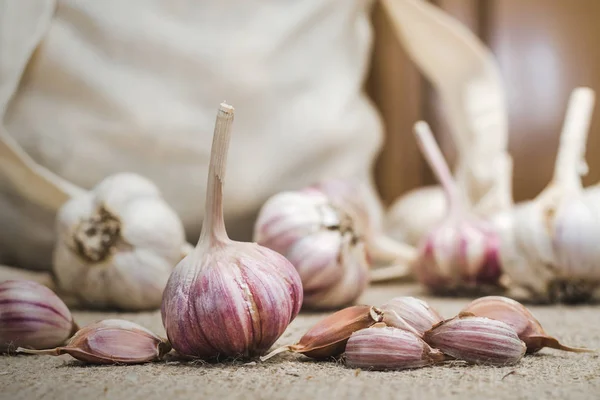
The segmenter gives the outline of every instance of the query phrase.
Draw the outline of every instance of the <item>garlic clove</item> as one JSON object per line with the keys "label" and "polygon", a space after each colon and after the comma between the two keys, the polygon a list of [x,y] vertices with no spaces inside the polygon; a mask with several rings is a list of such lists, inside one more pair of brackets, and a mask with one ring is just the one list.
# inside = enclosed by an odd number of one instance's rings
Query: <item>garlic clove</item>
{"label": "garlic clove", "polygon": [[457,317],[440,323],[424,334],[423,339],[431,346],[440,350],[445,354],[464,361],[477,364],[500,365],[508,365],[517,363],[525,354],[526,346],[524,342],[520,340],[514,329],[504,322],[482,317],[477,317],[464,312]]}
{"label": "garlic clove", "polygon": [[39,349],[61,345],[73,334],[77,327],[68,308],[56,294],[46,287],[35,282],[24,280],[10,280],[0,283],[0,352],[10,351],[20,346],[35,349]]}
{"label": "garlic clove", "polygon": [[392,299],[380,307],[383,312],[383,322],[388,326],[407,330],[421,337],[423,336],[424,332],[430,329],[435,325],[443,321],[442,316],[426,302],[417,298],[409,296],[400,296]]}
{"label": "garlic clove", "polygon": [[562,344],[556,339],[546,334],[540,323],[527,308],[520,303],[512,299],[501,296],[487,296],[475,300],[465,307],[461,312],[472,314],[476,316],[489,318],[503,322],[512,327],[515,331],[520,339],[525,342],[527,349],[527,353],[534,353],[546,347],[573,352],[592,352],[593,350],[569,347]]}
{"label": "garlic clove", "polygon": [[16,351],[31,354],[58,356],[64,354],[68,354],[81,361],[92,364],[139,364],[159,360],[172,349],[170,344],[166,341],[140,325],[124,320],[111,319],[98,322],[87,326],[79,330],[71,339],[66,346],[45,350],[31,350],[20,348]]}
{"label": "garlic clove", "polygon": [[182,223],[174,211],[167,205],[154,184],[142,177],[128,173],[121,173],[107,178],[101,182],[90,192],[74,197],[60,209],[57,219],[57,241],[53,257],[54,271],[59,289],[66,294],[76,297],[81,304],[91,308],[114,308],[126,310],[144,310],[157,308],[160,304],[164,287],[174,266],[181,258],[186,246],[185,235]]}
{"label": "garlic clove", "polygon": [[194,250],[178,263],[170,277],[163,295],[161,314],[167,335],[174,349],[183,356],[211,360],[234,357],[249,358],[263,355],[281,335],[300,310],[303,297],[301,280],[293,265],[279,253],[257,244],[232,241],[227,235],[223,215],[223,183],[234,112],[234,108],[222,102],[218,111],[215,126],[208,177],[204,219],[199,240]]}
{"label": "garlic clove", "polygon": [[397,370],[418,368],[444,361],[445,357],[441,351],[432,348],[419,337],[412,333],[401,329],[376,325],[372,327],[355,332],[349,339],[346,348],[345,355],[346,365],[355,368],[367,368],[373,370]]}
{"label": "garlic clove", "polygon": [[348,338],[355,332],[362,329],[367,328],[382,320],[382,314],[380,310],[374,307],[363,305],[359,305],[346,308],[336,312],[321,320],[308,331],[296,344],[283,347],[276,349],[260,359],[265,361],[279,353],[286,351],[304,354],[305,356],[317,359],[325,359],[338,356],[344,352]]}

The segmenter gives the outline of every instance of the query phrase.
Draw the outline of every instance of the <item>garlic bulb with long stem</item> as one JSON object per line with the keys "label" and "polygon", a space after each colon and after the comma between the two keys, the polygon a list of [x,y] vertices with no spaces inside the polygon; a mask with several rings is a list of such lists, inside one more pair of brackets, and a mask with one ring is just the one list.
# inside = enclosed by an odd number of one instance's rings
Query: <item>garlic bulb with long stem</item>
{"label": "garlic bulb with long stem", "polygon": [[552,182],[532,201],[516,206],[512,212],[496,216],[493,221],[501,240],[500,256],[504,270],[514,285],[526,289],[538,300],[573,302],[586,301],[600,286],[600,246],[596,244],[600,231],[600,191],[591,190],[584,193],[581,182],[581,176],[588,172],[584,157],[588,131],[596,95],[592,89],[582,87],[574,90],[571,96],[562,132]]}
{"label": "garlic bulb with long stem", "polygon": [[157,187],[150,181],[136,174],[120,173],[106,178],[91,191],[73,197],[62,206],[57,217],[57,239],[54,254],[54,272],[58,288],[61,292],[76,297],[81,304],[90,308],[114,308],[126,310],[142,310],[159,308],[163,290],[173,268],[189,250],[181,220],[163,199]]}
{"label": "garlic bulb with long stem", "polygon": [[226,233],[223,216],[223,188],[230,135],[234,114],[234,108],[224,103],[218,109],[210,160],[204,220],[199,240],[195,248],[177,265],[168,281],[163,297],[161,315],[169,339],[174,349],[182,355],[204,359],[215,359],[233,357],[249,358],[262,355],[270,348],[296,316],[301,308],[303,296],[301,280],[293,265],[280,254],[257,244],[232,241]]}
{"label": "garlic bulb with long stem", "polygon": [[[430,290],[437,293],[445,293],[471,289],[479,290],[483,287],[495,287],[498,283],[501,273],[497,252],[498,240],[491,226],[468,212],[455,182],[440,150],[427,123],[420,121],[415,124],[415,134],[421,150],[441,184],[447,197],[448,211],[444,221],[430,232],[421,243],[418,255],[410,263],[418,280]],[[397,268],[402,273],[406,265]]]}

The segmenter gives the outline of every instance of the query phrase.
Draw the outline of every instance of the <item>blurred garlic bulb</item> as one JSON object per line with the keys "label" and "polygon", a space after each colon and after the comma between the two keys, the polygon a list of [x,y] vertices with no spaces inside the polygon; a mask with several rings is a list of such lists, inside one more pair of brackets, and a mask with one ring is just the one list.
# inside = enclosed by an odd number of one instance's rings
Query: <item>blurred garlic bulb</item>
{"label": "blurred garlic bulb", "polygon": [[126,310],[140,310],[157,308],[161,305],[162,294],[171,271],[189,249],[189,245],[186,241],[182,222],[161,196],[156,186],[147,179],[133,173],[121,173],[106,178],[91,191],[75,196],[62,206],[57,217],[57,239],[54,255],[54,271],[59,289],[69,295],[73,295],[84,305],[94,308],[116,308]]}
{"label": "blurred garlic bulb", "polygon": [[415,132],[420,148],[443,187],[448,200],[448,212],[443,222],[426,235],[419,248],[419,252],[412,263],[413,270],[418,280],[433,292],[442,293],[468,289],[479,289],[483,286],[495,287],[501,274],[497,253],[498,249],[498,240],[491,226],[467,212],[448,167],[427,123],[422,121],[415,124]]}
{"label": "blurred garlic bulb", "polygon": [[389,209],[386,216],[386,232],[394,239],[415,246],[419,244],[422,238],[442,221],[447,212],[447,201],[444,193],[441,187],[437,186],[431,186],[414,189],[408,192],[395,201]]}
{"label": "blurred garlic bulb", "polygon": [[501,250],[500,255],[503,267],[512,284],[525,289],[540,300],[575,302],[587,300],[600,285],[600,247],[597,242],[600,235],[600,190],[582,191],[581,176],[588,172],[584,159],[585,148],[595,95],[590,88],[576,88],[571,96],[561,138],[552,181],[535,200],[516,206],[512,212],[496,216],[493,221],[501,239]]}
{"label": "blurred garlic bulb", "polygon": [[261,209],[255,225],[254,240],[259,244],[276,251],[288,258],[299,273],[304,291],[304,305],[311,308],[319,308],[323,309],[340,307],[354,302],[368,285],[368,266],[364,243],[357,232],[354,221],[346,211],[334,205],[325,193],[315,188],[308,188],[297,192],[284,192],[271,197]]}

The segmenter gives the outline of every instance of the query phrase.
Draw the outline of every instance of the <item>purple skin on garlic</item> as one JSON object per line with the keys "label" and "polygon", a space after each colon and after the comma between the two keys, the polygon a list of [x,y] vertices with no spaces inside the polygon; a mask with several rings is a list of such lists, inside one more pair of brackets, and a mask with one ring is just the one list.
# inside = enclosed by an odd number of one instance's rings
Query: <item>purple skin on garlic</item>
{"label": "purple skin on garlic", "polygon": [[46,287],[35,282],[24,280],[11,280],[0,283],[0,352],[23,347],[38,349],[58,346],[68,339],[76,328],[74,321],[68,308],[56,294]]}
{"label": "purple skin on garlic", "polygon": [[[229,250],[207,252],[202,257],[200,269],[188,264],[192,260],[188,256],[176,267],[166,287],[161,313],[168,337],[175,350],[184,355],[206,359],[238,356],[246,358],[262,355],[272,346],[299,312],[302,302],[302,286],[298,275],[291,264],[281,255],[255,244],[236,242],[236,246],[241,246],[234,256]],[[272,274],[277,274],[280,279],[272,280]]]}

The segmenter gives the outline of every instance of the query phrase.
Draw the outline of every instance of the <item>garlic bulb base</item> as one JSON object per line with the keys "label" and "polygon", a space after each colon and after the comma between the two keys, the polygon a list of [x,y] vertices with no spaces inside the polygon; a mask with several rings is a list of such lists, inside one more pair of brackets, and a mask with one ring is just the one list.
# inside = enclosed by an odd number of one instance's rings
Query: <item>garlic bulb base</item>
{"label": "garlic bulb base", "polygon": [[600,282],[585,280],[564,280],[559,279],[551,281],[548,285],[548,300],[553,303],[574,304],[589,302],[593,298],[596,291],[600,286]]}
{"label": "garlic bulb base", "polygon": [[111,256],[112,248],[121,238],[120,234],[121,226],[119,219],[103,207],[100,207],[93,215],[88,218],[81,221],[73,231],[73,252],[87,262],[92,263],[97,263],[103,261]]}

